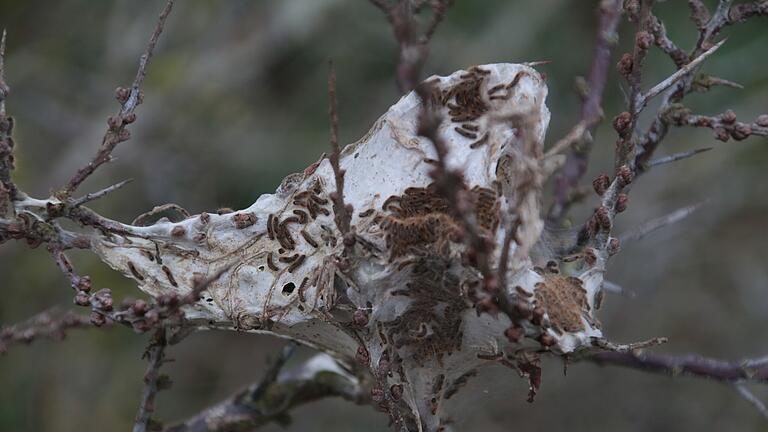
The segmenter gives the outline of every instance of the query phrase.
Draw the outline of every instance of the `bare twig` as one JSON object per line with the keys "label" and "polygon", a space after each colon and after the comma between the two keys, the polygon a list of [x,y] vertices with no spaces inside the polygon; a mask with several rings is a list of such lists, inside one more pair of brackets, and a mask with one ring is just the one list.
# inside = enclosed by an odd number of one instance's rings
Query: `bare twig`
{"label": "bare twig", "polygon": [[715,116],[709,116],[692,114],[690,110],[679,104],[671,107],[666,116],[667,121],[671,124],[676,126],[701,127],[712,129],[715,138],[726,143],[731,138],[740,141],[752,136],[768,136],[768,114],[761,115],[751,123],[739,122],[735,113],[730,110]]}
{"label": "bare twig", "polygon": [[763,417],[768,421],[768,407],[759,399],[742,383],[734,383],[733,386],[735,390],[741,397],[754,406]]}
{"label": "bare twig", "polygon": [[[588,130],[590,138],[596,128],[596,123],[602,118],[603,112],[601,107],[603,94],[607,80],[611,57],[612,49],[617,39],[617,29],[621,18],[622,0],[602,0],[599,7],[599,22],[596,41],[591,68],[587,83],[587,92],[582,105],[580,123],[591,124]],[[573,202],[579,181],[587,171],[591,149],[593,144],[591,138],[579,143],[568,153],[566,161],[563,167],[555,178],[555,199],[548,215],[548,221],[553,224],[560,224],[565,217]]]}
{"label": "bare twig", "polygon": [[348,255],[351,253],[355,238],[352,234],[350,226],[351,220],[351,215],[354,210],[344,202],[344,171],[340,166],[340,149],[338,141],[338,120],[336,90],[336,75],[332,61],[329,61],[328,88],[329,103],[330,135],[331,153],[329,157],[331,165],[333,169],[336,187],[336,191],[331,194],[331,198],[333,203],[334,219],[337,227],[344,237],[344,245]]}
{"label": "bare twig", "polygon": [[636,228],[621,234],[619,238],[621,243],[624,244],[640,240],[649,234],[667,226],[678,222],[686,218],[697,210],[706,203],[706,201],[678,209],[673,212],[661,217],[652,220]]}
{"label": "bare twig", "polygon": [[89,193],[80,198],[72,200],[73,205],[78,206],[101,198],[121,188],[127,184],[133,181],[133,179],[127,179],[95,192]]}
{"label": "bare twig", "polygon": [[143,100],[143,96],[141,92],[141,86],[146,76],[146,71],[152,57],[155,47],[164,27],[166,20],[172,9],[175,0],[168,0],[164,8],[160,14],[156,25],[144,53],[140,59],[137,74],[130,89],[119,88],[115,94],[121,104],[121,109],[116,115],[108,119],[108,128],[101,145],[96,154],[88,164],[78,170],[61,191],[60,195],[66,197],[72,194],[78,187],[85,180],[97,169],[102,165],[111,160],[111,153],[119,143],[126,141],[130,138],[130,134],[126,128],[127,125],[132,123],[136,120],[135,109]]}
{"label": "bare twig", "polygon": [[646,169],[658,166],[667,164],[681,160],[686,159],[701,153],[709,151],[713,149],[713,147],[706,147],[702,148],[686,151],[677,153],[655,159],[649,162]]}
{"label": "bare twig", "polygon": [[711,379],[726,382],[743,382],[768,383],[768,365],[751,368],[744,365],[748,362],[729,362],[703,357],[696,354],[680,356],[642,352],[602,352],[589,355],[586,359],[601,365],[614,365],[674,376],[691,376]]}
{"label": "bare twig", "polygon": [[644,62],[654,37],[649,32],[653,20],[651,10],[655,0],[640,0],[641,4],[639,14],[637,31],[635,37],[632,54],[625,53],[619,63],[618,67],[620,74],[624,76],[630,88],[630,92],[627,110],[614,118],[613,125],[618,135],[616,146],[614,168],[615,173],[629,162],[630,155],[634,152],[635,144],[635,133],[640,115],[645,106],[642,88]]}
{"label": "bare twig", "polygon": [[155,399],[157,392],[167,387],[170,383],[169,379],[165,376],[160,374],[159,369],[165,362],[165,349],[167,344],[165,327],[161,327],[156,330],[144,355],[149,362],[144,378],[145,385],[142,394],[140,403],[133,427],[133,432],[145,432],[151,430],[157,430],[156,420],[151,418],[155,410]]}
{"label": "bare twig", "polygon": [[726,39],[724,39],[707,50],[693,60],[659,83],[640,96],[638,104],[641,110],[647,105],[648,101],[657,96],[697,68],[704,60],[713,54],[725,43]]}
{"label": "bare twig", "polygon": [[609,293],[626,296],[630,298],[635,298],[638,294],[634,291],[626,288],[613,282],[608,281],[604,279],[601,289]]}
{"label": "bare twig", "polygon": [[90,321],[88,317],[69,311],[61,313],[57,307],[40,313],[22,323],[17,324],[10,326],[3,326],[0,330],[0,354],[5,353],[9,346],[15,344],[30,344],[35,340],[43,338],[58,341],[63,340],[66,336],[66,332],[71,329],[84,328],[91,327]]}
{"label": "bare twig", "polygon": [[603,338],[592,338],[592,342],[593,346],[612,352],[621,352],[623,353],[630,352],[667,343],[668,339],[665,337],[656,337],[645,341],[627,344],[617,344],[609,341]]}
{"label": "bare twig", "polygon": [[646,372],[665,374],[673,377],[682,376],[687,376],[710,379],[730,384],[740,395],[757,409],[762,415],[767,417],[764,403],[758,399],[743,385],[748,382],[763,384],[768,384],[768,363],[752,360],[746,360],[739,362],[729,362],[703,357],[695,354],[682,356],[650,353],[640,351],[612,352],[611,351],[592,354],[584,358],[600,365],[612,365],[636,369]]}

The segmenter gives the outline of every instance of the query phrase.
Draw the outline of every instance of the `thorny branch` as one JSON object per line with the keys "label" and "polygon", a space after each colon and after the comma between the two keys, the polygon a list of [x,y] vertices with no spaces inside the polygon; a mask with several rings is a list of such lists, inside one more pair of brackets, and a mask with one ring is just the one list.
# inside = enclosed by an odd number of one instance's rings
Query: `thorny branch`
{"label": "thorny branch", "polygon": [[170,385],[170,379],[165,375],[160,375],[160,368],[166,362],[165,357],[165,350],[168,343],[166,339],[166,328],[160,327],[154,333],[149,345],[144,353],[144,357],[148,360],[148,364],[144,379],[145,385],[142,394],[140,403],[133,427],[133,432],[144,432],[158,429],[157,421],[152,418],[155,408],[155,399],[158,391],[168,388]]}
{"label": "thorny branch", "polygon": [[554,203],[549,211],[548,220],[550,224],[558,225],[562,222],[571,206],[578,199],[576,191],[580,180],[587,171],[589,157],[593,144],[592,136],[603,115],[601,104],[611,62],[612,47],[618,42],[617,29],[621,20],[622,10],[622,0],[602,0],[598,9],[599,19],[597,34],[597,39],[594,50],[592,63],[587,82],[587,92],[582,104],[580,123],[590,125],[577,143],[568,154],[564,165],[555,179]]}
{"label": "thorny branch", "polygon": [[143,101],[143,95],[141,91],[141,86],[146,76],[148,66],[151,60],[155,47],[164,28],[166,20],[172,9],[175,0],[168,0],[160,15],[154,30],[150,38],[144,54],[140,58],[137,74],[130,88],[117,88],[115,96],[121,104],[121,109],[116,115],[108,119],[108,127],[100,147],[93,159],[86,165],[78,170],[63,189],[59,195],[63,197],[68,197],[97,169],[102,165],[111,160],[111,153],[119,143],[126,141],[130,138],[130,133],[125,127],[136,120],[135,108]]}
{"label": "thorny branch", "polygon": [[[699,32],[699,37],[694,48],[682,58],[679,50],[672,51],[664,50],[671,57],[679,69],[684,69],[686,65],[694,61],[717,45],[714,40],[725,27],[743,22],[750,17],[768,16],[768,0],[759,0],[733,5],[731,0],[720,0],[713,13],[700,1],[688,1],[692,11],[691,17]],[[669,126],[675,124],[669,115],[686,95],[694,91],[707,91],[714,85],[738,86],[729,81],[705,75],[695,75],[700,66],[691,68],[674,84],[662,94],[661,104],[655,118],[645,132],[637,138],[636,152],[633,165],[638,172],[644,170],[668,132]],[[727,140],[730,130],[718,127],[715,131],[716,137],[721,140]],[[657,45],[669,38],[660,30],[655,33]],[[746,134],[746,127],[733,136],[743,138],[752,134]]]}
{"label": "thorny branch", "polygon": [[71,329],[86,328],[91,326],[89,318],[85,316],[69,311],[62,313],[56,308],[39,313],[23,323],[17,324],[0,328],[0,354],[4,354],[10,345],[17,344],[29,344],[38,339],[45,338],[57,341],[63,340],[66,336],[66,332]]}
{"label": "thorny branch", "polygon": [[613,365],[631,368],[649,372],[664,374],[671,376],[691,376],[733,383],[751,382],[764,384],[768,383],[768,358],[751,359],[738,362],[730,362],[713,359],[694,354],[683,356],[668,355],[641,351],[633,351],[629,352],[603,352],[590,355],[585,359],[601,365]]}
{"label": "thorny branch", "polygon": [[333,202],[334,220],[339,230],[344,235],[344,244],[347,255],[351,255],[351,249],[354,244],[354,237],[350,227],[352,207],[344,203],[344,170],[340,167],[339,162],[341,153],[338,141],[338,119],[336,89],[336,75],[332,61],[329,61],[328,89],[329,103],[330,133],[331,153],[329,157],[333,170],[334,174],[336,190],[330,195]]}

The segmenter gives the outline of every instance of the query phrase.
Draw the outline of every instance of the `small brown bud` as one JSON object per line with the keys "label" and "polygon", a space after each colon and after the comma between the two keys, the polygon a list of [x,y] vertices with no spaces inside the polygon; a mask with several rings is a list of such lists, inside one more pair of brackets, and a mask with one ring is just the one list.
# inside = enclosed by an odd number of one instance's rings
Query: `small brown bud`
{"label": "small brown bud", "polygon": [[723,123],[728,124],[733,124],[737,119],[736,114],[730,109],[726,111],[720,116]]}
{"label": "small brown bud", "polygon": [[595,213],[595,217],[601,229],[606,230],[610,230],[612,224],[608,209],[601,206]]}
{"label": "small brown bud", "polygon": [[617,213],[620,213],[625,211],[627,207],[628,201],[628,197],[626,194],[622,193],[618,195],[617,200],[615,205],[615,209]]}
{"label": "small brown bud", "polygon": [[519,327],[511,327],[506,329],[504,333],[508,340],[512,343],[519,343],[524,336],[524,332],[523,328]]}
{"label": "small brown bud", "polygon": [[764,127],[768,127],[768,114],[764,114],[759,116],[758,116],[755,122],[758,126]]}
{"label": "small brown bud", "polygon": [[747,138],[752,134],[752,130],[750,125],[743,123],[737,123],[733,129],[731,135],[735,140],[739,141],[743,140]]}
{"label": "small brown bud", "polygon": [[550,347],[554,345],[555,343],[555,338],[549,334],[548,333],[544,333],[539,337],[539,341],[543,347]]}
{"label": "small brown bud", "polygon": [[625,165],[619,168],[618,175],[619,180],[620,178],[619,186],[623,188],[631,183],[633,179],[633,174],[629,167]]}
{"label": "small brown bud", "polygon": [[628,14],[630,21],[632,21],[636,19],[640,9],[640,0],[625,0],[623,7],[626,13]]}
{"label": "small brown bud", "polygon": [[203,224],[208,224],[210,221],[210,216],[208,213],[204,212],[200,214],[200,222]]}
{"label": "small brown bud", "polygon": [[115,98],[122,104],[124,104],[128,99],[130,95],[130,90],[126,88],[122,87],[117,87],[115,91]]}
{"label": "small brown bud", "polygon": [[171,235],[174,237],[181,237],[185,235],[186,233],[186,229],[182,226],[175,226],[171,231]]}
{"label": "small brown bud", "polygon": [[126,129],[121,129],[118,133],[117,138],[122,142],[129,140],[131,136],[131,132]]}
{"label": "small brown bud", "polygon": [[531,306],[527,303],[522,301],[517,301],[513,306],[514,311],[517,316],[522,319],[531,319],[532,315],[532,310]]}
{"label": "small brown bud", "polygon": [[113,300],[111,295],[111,291],[108,289],[101,289],[94,294],[92,300],[95,301],[97,307],[110,312],[113,308]]}
{"label": "small brown bud", "polygon": [[596,193],[600,196],[602,196],[608,188],[610,184],[610,180],[608,176],[604,174],[601,174],[594,179],[592,183],[594,189]]}
{"label": "small brown bud", "polygon": [[144,315],[147,312],[148,308],[148,304],[143,300],[139,299],[134,302],[131,306],[132,311],[137,315],[142,316],[140,315]]}
{"label": "small brown bud", "polygon": [[620,251],[620,242],[618,238],[611,238],[609,241],[607,250],[610,256],[612,256],[616,254]]}
{"label": "small brown bud", "polygon": [[216,212],[219,216],[220,215],[231,213],[233,212],[233,209],[227,207],[223,207],[218,209],[217,208]]}
{"label": "small brown bud", "polygon": [[365,327],[368,323],[368,314],[365,310],[361,309],[357,309],[353,314],[353,321],[356,326],[361,327]]}
{"label": "small brown bud", "polygon": [[399,384],[395,384],[390,387],[390,393],[394,401],[395,400],[396,401],[401,399],[403,394],[403,386]]}
{"label": "small brown bud", "polygon": [[86,293],[82,291],[79,291],[75,296],[73,300],[75,305],[82,306],[89,306],[90,304],[90,296]]}
{"label": "small brown bud", "polygon": [[642,50],[646,50],[650,47],[653,42],[653,37],[649,32],[645,31],[641,31],[636,34],[636,43],[638,47]]}
{"label": "small brown bud", "polygon": [[362,365],[368,366],[367,365],[369,364],[370,360],[370,355],[367,349],[363,346],[359,346],[357,349],[355,357],[357,362]]}
{"label": "small brown bud", "polygon": [[137,117],[135,113],[128,113],[123,119],[123,123],[126,124],[130,124],[134,122],[135,122]]}
{"label": "small brown bud", "polygon": [[535,325],[539,326],[543,323],[543,319],[545,314],[544,310],[540,307],[536,307],[532,312],[532,315],[531,322]]}
{"label": "small brown bud", "polygon": [[90,315],[90,322],[95,326],[100,327],[106,323],[106,318],[100,313],[93,311]]}
{"label": "small brown bud", "polygon": [[617,69],[619,73],[623,76],[627,77],[632,73],[633,65],[633,60],[632,55],[628,53],[624,53],[621,58],[617,65]]}
{"label": "small brown bud", "polygon": [[713,134],[715,138],[716,139],[723,142],[727,142],[730,138],[730,135],[726,129],[722,128],[716,128],[713,130]]}
{"label": "small brown bud", "polygon": [[625,136],[629,131],[631,124],[632,118],[630,113],[625,111],[619,114],[614,118],[613,123],[614,128],[621,136]]}
{"label": "small brown bud", "polygon": [[111,130],[117,130],[122,124],[122,123],[119,116],[112,116],[108,117],[107,122],[108,125]]}
{"label": "small brown bud", "polygon": [[85,275],[87,276],[77,277],[75,281],[74,288],[80,291],[84,292],[88,292],[92,289],[92,285],[90,276]]}

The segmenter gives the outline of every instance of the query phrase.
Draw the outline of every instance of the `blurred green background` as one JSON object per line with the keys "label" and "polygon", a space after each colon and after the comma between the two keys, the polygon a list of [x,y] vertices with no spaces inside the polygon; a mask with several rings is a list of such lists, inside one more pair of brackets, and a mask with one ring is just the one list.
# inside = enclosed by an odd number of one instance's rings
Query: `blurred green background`
{"label": "blurred green background", "polygon": [[[136,181],[93,207],[109,217],[126,221],[158,204],[175,201],[193,212],[249,206],[261,193],[273,191],[284,175],[304,169],[328,148],[326,60],[333,57],[337,67],[341,141],[354,142],[399,97],[392,78],[398,51],[387,22],[378,10],[363,0],[275,0],[218,2],[187,0],[176,3],[151,66],[132,139],[116,150],[117,160],[91,177],[82,190],[93,191],[130,176]],[[629,211],[620,218],[619,231],[707,198],[711,202],[688,220],[628,246],[613,261],[607,278],[637,293],[636,298],[609,296],[601,315],[608,337],[621,343],[668,335],[670,343],[658,350],[673,353],[695,352],[726,359],[768,354],[768,179],[768,140],[761,138],[723,144],[714,140],[708,130],[672,130],[659,155],[707,145],[716,149],[694,159],[655,169],[633,188]],[[0,0],[0,27],[8,28],[7,80],[12,89],[7,109],[17,118],[17,184],[40,198],[61,185],[94,153],[104,132],[106,118],[117,110],[113,89],[130,83],[162,2],[64,0],[55,2]],[[457,430],[593,431],[597,430],[768,431],[768,424],[727,385],[691,379],[674,379],[627,370],[576,363],[564,378],[560,362],[545,362],[542,390],[534,404],[525,403],[527,384],[509,370],[489,368],[458,397]],[[16,346],[0,359],[0,431],[105,431],[129,429],[138,403],[145,364],[140,359],[147,337],[118,328],[72,332],[65,343],[40,341],[28,347]],[[595,0],[457,0],[433,40],[425,74],[447,74],[474,64],[546,60],[552,120],[549,143],[562,136],[577,119],[579,100],[573,89],[574,77],[588,71],[595,34]],[[165,368],[176,384],[158,397],[158,417],[170,422],[186,417],[261,377],[266,359],[284,343],[271,337],[227,332],[197,333],[169,351],[176,360]],[[744,121],[768,110],[768,18],[726,29],[727,44],[704,65],[707,72],[744,84],[744,91],[721,88],[686,99],[695,112],[713,115],[731,107]],[[0,248],[0,323],[14,323],[52,305],[71,305],[71,291],[45,251],[10,243]],[[330,399],[295,410],[290,431],[387,431],[387,418],[371,409]],[[684,1],[657,2],[656,13],[666,21],[671,38],[688,49],[697,37]],[[93,276],[95,287],[113,287],[117,297],[139,295],[135,288],[87,254],[74,254],[80,272]],[[610,126],[600,128],[588,179],[611,168],[614,136]],[[674,70],[671,62],[656,50],[649,56],[646,83],[656,83]],[[605,107],[609,119],[622,109],[623,99],[619,81],[612,70]],[[633,28],[622,25],[622,46],[627,49]],[[596,202],[593,196],[573,214],[582,217]],[[768,389],[756,387],[756,394],[768,402]],[[293,361],[312,355],[305,349]]]}

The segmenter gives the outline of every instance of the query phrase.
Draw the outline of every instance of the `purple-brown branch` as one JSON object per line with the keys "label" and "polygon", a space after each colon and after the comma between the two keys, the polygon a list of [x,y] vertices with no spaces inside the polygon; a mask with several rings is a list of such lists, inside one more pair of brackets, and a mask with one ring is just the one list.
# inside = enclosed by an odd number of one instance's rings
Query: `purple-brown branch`
{"label": "purple-brown branch", "polygon": [[158,19],[157,23],[144,52],[140,59],[136,76],[130,88],[117,88],[116,97],[121,104],[121,109],[117,114],[108,119],[108,127],[100,147],[96,154],[88,164],[78,170],[58,195],[68,197],[97,169],[105,163],[111,161],[111,153],[119,143],[126,141],[130,138],[130,133],[125,127],[136,120],[135,108],[143,101],[143,95],[141,91],[141,86],[146,76],[148,66],[151,60],[155,47],[164,28],[166,20],[172,9],[175,0],[168,0]]}
{"label": "purple-brown branch", "polygon": [[678,356],[645,352],[602,352],[588,356],[586,359],[601,365],[613,365],[636,369],[648,372],[664,374],[672,376],[690,376],[728,382],[752,382],[764,384],[768,384],[768,358],[735,362],[731,362],[713,359],[694,354]]}
{"label": "purple-brown branch", "polygon": [[730,110],[715,116],[696,115],[691,113],[689,109],[679,105],[675,105],[667,114],[667,119],[670,124],[681,127],[700,127],[712,129],[714,137],[721,141],[726,142],[731,138],[740,141],[752,136],[757,136],[768,137],[768,114],[759,115],[753,122],[739,122],[735,113]]}
{"label": "purple-brown branch", "polygon": [[329,103],[330,135],[331,153],[329,158],[334,174],[336,190],[330,196],[333,204],[334,218],[337,227],[344,237],[344,244],[347,255],[351,254],[354,243],[354,237],[351,232],[351,215],[353,211],[352,206],[344,203],[344,171],[340,166],[340,149],[338,139],[338,119],[336,89],[336,74],[332,61],[329,61],[328,88]]}
{"label": "purple-brown branch", "polygon": [[160,368],[165,362],[165,350],[168,343],[166,337],[166,330],[163,326],[155,331],[143,357],[147,359],[148,365],[144,377],[145,384],[133,428],[133,432],[146,432],[152,430],[159,430],[158,422],[152,418],[155,408],[155,399],[158,392],[170,386],[170,381],[167,376],[160,374]]}
{"label": "purple-brown branch", "polygon": [[593,145],[592,136],[599,121],[603,116],[602,103],[604,90],[607,82],[613,47],[616,43],[618,26],[622,15],[622,0],[602,0],[599,7],[599,19],[596,44],[594,50],[592,63],[587,82],[587,92],[582,103],[580,121],[593,125],[588,128],[586,140],[584,139],[568,153],[565,164],[555,178],[554,202],[548,214],[548,222],[558,225],[562,222],[574,200],[575,192],[581,179],[587,171],[590,153]]}
{"label": "purple-brown branch", "polygon": [[[664,50],[675,62],[680,69],[703,54],[712,49],[715,44],[715,39],[725,27],[743,22],[752,17],[768,17],[768,0],[761,0],[732,5],[732,1],[721,0],[715,10],[711,13],[702,1],[692,0],[688,2],[692,10],[692,19],[699,31],[699,35],[696,45],[687,56],[687,61],[682,62],[679,50],[673,53]],[[734,84],[722,79],[710,77],[695,77],[698,67],[692,69],[666,91],[663,96],[661,105],[657,112],[656,117],[646,131],[638,138],[634,166],[640,170],[646,167],[668,132],[671,122],[668,114],[689,94],[693,91],[706,91],[714,85],[723,85],[734,86]],[[722,128],[715,130],[716,135],[720,140],[730,134]],[[737,132],[738,137],[745,134]]]}
{"label": "purple-brown branch", "polygon": [[20,344],[30,344],[34,341],[40,339],[46,339],[58,341],[64,340],[67,331],[72,329],[87,328],[92,326],[88,317],[69,311],[61,313],[57,307],[40,313],[24,322],[10,326],[3,326],[0,330],[0,355],[5,353],[11,345]]}

